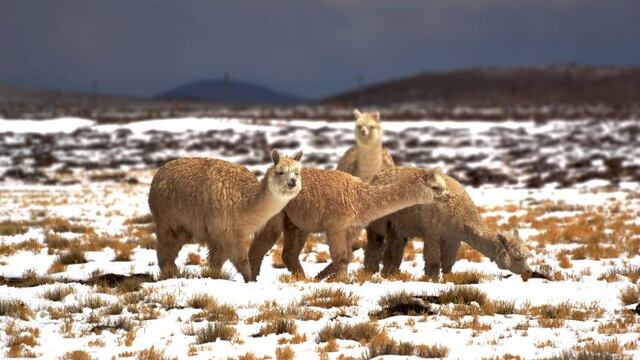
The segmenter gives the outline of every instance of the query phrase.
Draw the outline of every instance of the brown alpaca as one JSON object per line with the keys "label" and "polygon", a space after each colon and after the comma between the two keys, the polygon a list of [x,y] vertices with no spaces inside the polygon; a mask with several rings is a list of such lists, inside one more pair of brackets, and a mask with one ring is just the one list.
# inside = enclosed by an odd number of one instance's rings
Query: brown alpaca
{"label": "brown alpaca", "polygon": [[332,260],[330,264],[317,275],[318,280],[333,274],[341,276],[346,275],[347,268],[352,256],[351,246],[347,240],[349,233],[355,227],[366,226],[370,221],[412,205],[430,203],[445,193],[444,181],[438,172],[415,168],[409,168],[391,184],[383,186],[373,186],[341,171],[305,168],[302,171],[303,187],[298,196],[291,200],[284,209],[283,213],[273,219],[269,223],[254,239],[249,251],[249,255],[254,281],[259,273],[262,260],[267,251],[271,248],[281,233],[284,232],[283,262],[292,273],[305,275],[298,258],[309,232],[326,232]]}
{"label": "brown alpaca", "polygon": [[154,177],[151,186],[149,197],[149,206],[157,226],[156,232],[158,241],[157,254],[159,267],[163,273],[176,272],[175,259],[183,245],[187,243],[196,243],[207,245],[209,249],[208,263],[213,269],[220,269],[226,260],[230,260],[246,281],[252,279],[244,240],[248,239],[267,223],[269,219],[280,212],[289,201],[299,193],[301,186],[299,179],[301,151],[292,158],[280,157],[276,149],[272,153],[273,166],[269,168],[261,181],[257,180],[256,176],[242,165],[214,159],[202,158],[187,158],[171,161],[162,166]]}
{"label": "brown alpaca", "polygon": [[[486,226],[482,220],[479,211],[461,184],[452,177],[443,175],[446,183],[447,199],[430,204],[413,206],[388,215],[373,222],[367,227],[368,239],[365,255],[365,269],[370,272],[378,272],[381,257],[384,265],[382,273],[391,273],[399,271],[405,245],[409,237],[421,237],[424,241],[425,274],[429,276],[438,275],[441,268],[443,273],[449,273],[454,264],[461,240],[496,262],[499,268],[523,275],[526,280],[532,273],[526,261],[529,255],[526,245],[516,234],[499,234]],[[381,172],[372,180],[372,184],[383,185],[392,183],[404,169],[396,168]]]}
{"label": "brown alpaca", "polygon": [[367,183],[380,171],[394,166],[394,161],[387,151],[382,145],[382,132],[379,112],[369,113],[361,113],[358,109],[354,109],[354,115],[356,119],[356,124],[354,132],[356,141],[356,145],[349,148],[338,163],[337,170],[343,171],[360,178]]}

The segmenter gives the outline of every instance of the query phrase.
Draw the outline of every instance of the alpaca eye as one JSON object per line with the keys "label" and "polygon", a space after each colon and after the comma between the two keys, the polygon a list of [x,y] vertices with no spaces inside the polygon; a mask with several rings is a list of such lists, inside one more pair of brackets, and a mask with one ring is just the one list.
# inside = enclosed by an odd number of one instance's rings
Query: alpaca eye
{"label": "alpaca eye", "polygon": [[280,171],[276,171],[276,174],[280,176],[284,175],[284,171],[278,170]]}

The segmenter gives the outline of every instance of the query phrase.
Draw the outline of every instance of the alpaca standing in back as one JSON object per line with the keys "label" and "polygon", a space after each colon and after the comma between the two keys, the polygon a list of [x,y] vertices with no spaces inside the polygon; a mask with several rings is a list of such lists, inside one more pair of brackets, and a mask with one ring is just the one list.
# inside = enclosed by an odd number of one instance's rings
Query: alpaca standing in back
{"label": "alpaca standing in back", "polygon": [[[356,144],[348,149],[339,161],[336,169],[360,178],[365,182],[369,182],[379,172],[385,169],[394,167],[394,161],[386,149],[382,146],[382,130],[379,112],[362,112],[355,108],[353,112],[356,120],[354,132]],[[354,249],[358,248],[356,245],[363,229],[355,228],[349,233],[349,240],[352,246],[356,246]]]}
{"label": "alpaca standing in back", "polygon": [[249,250],[253,279],[257,278],[263,257],[274,244],[282,232],[284,232],[283,260],[289,271],[296,274],[305,275],[298,257],[310,232],[325,232],[327,236],[332,262],[316,276],[319,280],[331,275],[346,276],[347,267],[353,256],[348,234],[355,228],[365,226],[371,221],[409,206],[430,203],[436,200],[445,193],[445,183],[439,172],[416,168],[409,168],[397,177],[392,184],[381,186],[370,185],[355,177],[341,171],[320,169],[304,168],[301,173],[304,186],[298,195],[287,204],[282,214],[274,218],[254,239]]}
{"label": "alpaca standing in back", "polygon": [[219,270],[228,258],[247,282],[252,278],[244,240],[248,239],[264,226],[272,217],[282,211],[286,204],[300,192],[301,188],[299,159],[303,153],[299,152],[292,158],[281,157],[277,150],[272,150],[272,164],[261,181],[244,166],[216,159],[200,158],[187,158],[170,161],[162,166],[153,178],[149,196],[149,206],[156,224],[158,266],[164,274],[172,274],[177,270],[175,260],[182,246],[187,243],[196,243],[207,245],[209,249],[208,262],[213,269]]}
{"label": "alpaca standing in back", "polygon": [[349,148],[338,162],[337,170],[343,171],[360,178],[367,183],[380,171],[394,166],[394,161],[386,149],[382,146],[382,132],[379,112],[368,113],[370,112],[361,113],[357,108],[353,112],[356,119],[356,124],[354,133],[357,144]]}
{"label": "alpaca standing in back", "polygon": [[[399,271],[405,246],[409,237],[421,237],[424,242],[423,256],[425,263],[425,274],[429,276],[437,276],[441,269],[444,274],[450,272],[455,261],[462,240],[495,262],[501,268],[522,275],[525,280],[532,274],[527,262],[529,254],[526,244],[518,237],[517,231],[511,234],[498,233],[492,230],[484,223],[477,208],[461,184],[450,176],[444,175],[448,195],[443,201],[409,207],[376,220],[367,227],[368,239],[364,260],[365,270],[377,273],[381,259],[384,265],[383,273],[391,273]],[[405,170],[401,167],[383,171],[372,179],[372,184],[380,185],[391,184]]]}

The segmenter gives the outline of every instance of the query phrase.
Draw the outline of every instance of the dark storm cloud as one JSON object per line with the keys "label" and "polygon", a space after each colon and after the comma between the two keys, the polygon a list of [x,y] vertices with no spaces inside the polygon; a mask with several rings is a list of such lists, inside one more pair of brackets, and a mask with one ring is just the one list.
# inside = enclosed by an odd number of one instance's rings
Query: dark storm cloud
{"label": "dark storm cloud", "polygon": [[638,45],[640,2],[635,0],[535,1],[493,0],[391,1],[386,0],[196,1],[44,1],[0,0],[0,81],[26,86],[86,90],[94,79],[100,81],[100,89],[105,92],[141,95],[152,95],[189,80],[220,77],[226,69],[235,77],[305,96],[319,96],[354,86],[358,75],[371,82],[428,70],[484,65],[512,65],[574,62],[596,64],[640,64],[640,49]]}

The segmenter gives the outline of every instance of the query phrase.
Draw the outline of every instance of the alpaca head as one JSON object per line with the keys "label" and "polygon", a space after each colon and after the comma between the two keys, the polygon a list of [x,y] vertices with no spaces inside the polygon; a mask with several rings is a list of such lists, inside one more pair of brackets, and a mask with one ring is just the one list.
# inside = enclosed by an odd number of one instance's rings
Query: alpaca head
{"label": "alpaca head", "polygon": [[430,170],[426,169],[415,168],[414,178],[411,180],[413,184],[418,184],[415,188],[416,194],[420,204],[427,204],[446,198],[447,194],[445,179],[439,169],[434,169]]}
{"label": "alpaca head", "polygon": [[301,191],[301,176],[300,178],[301,166],[299,162],[302,155],[302,150],[295,153],[293,157],[289,157],[282,155],[276,150],[274,149],[271,154],[273,165],[267,170],[268,186],[271,192],[276,195],[289,199],[294,197]]}
{"label": "alpaca head", "polygon": [[527,260],[530,255],[527,247],[523,240],[519,236],[517,230],[515,230],[511,233],[498,233],[497,237],[502,247],[495,260],[495,261],[499,268],[510,271],[514,273],[522,275],[525,280],[529,278],[532,272],[527,262]]}
{"label": "alpaca head", "polygon": [[355,136],[356,142],[360,145],[369,145],[378,143],[381,139],[381,131],[380,116],[379,112],[361,112],[355,108],[353,112],[356,119],[355,132]]}

